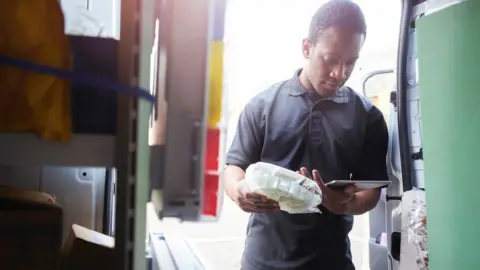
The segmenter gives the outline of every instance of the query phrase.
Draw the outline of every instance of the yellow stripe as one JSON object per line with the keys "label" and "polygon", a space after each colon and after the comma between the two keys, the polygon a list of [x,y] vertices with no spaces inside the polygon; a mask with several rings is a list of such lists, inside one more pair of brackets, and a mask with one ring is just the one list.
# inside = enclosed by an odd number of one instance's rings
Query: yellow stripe
{"label": "yellow stripe", "polygon": [[208,128],[217,128],[221,118],[222,108],[223,77],[223,58],[224,46],[223,41],[213,41],[210,48],[209,79],[209,100],[208,123]]}

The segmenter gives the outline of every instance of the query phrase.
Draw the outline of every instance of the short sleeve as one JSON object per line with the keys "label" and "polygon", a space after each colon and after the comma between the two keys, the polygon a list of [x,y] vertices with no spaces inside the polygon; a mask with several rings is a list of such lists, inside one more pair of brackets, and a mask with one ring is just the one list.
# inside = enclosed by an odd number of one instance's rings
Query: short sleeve
{"label": "short sleeve", "polygon": [[240,115],[238,122],[235,136],[226,157],[226,165],[235,165],[245,170],[249,165],[259,161],[260,159],[261,151],[263,143],[262,113],[258,103],[251,101],[246,106]]}
{"label": "short sleeve", "polygon": [[375,107],[373,107],[369,114],[369,119],[364,143],[359,160],[352,174],[352,180],[376,180],[381,181],[388,180],[388,176],[386,162],[388,147],[388,142],[389,138],[388,133],[388,129],[382,113]]}

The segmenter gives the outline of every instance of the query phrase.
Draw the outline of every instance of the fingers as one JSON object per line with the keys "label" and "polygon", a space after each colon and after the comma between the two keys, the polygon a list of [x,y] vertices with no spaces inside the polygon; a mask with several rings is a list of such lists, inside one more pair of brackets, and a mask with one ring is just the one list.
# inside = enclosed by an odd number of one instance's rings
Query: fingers
{"label": "fingers", "polygon": [[260,206],[278,206],[278,203],[275,201],[264,196],[260,194],[252,193],[247,193],[245,197],[246,200],[255,205]]}
{"label": "fingers", "polygon": [[356,185],[350,185],[344,188],[346,189],[342,190],[347,194],[353,196],[353,195],[357,190],[357,189]]}
{"label": "fingers", "polygon": [[298,173],[308,178],[313,180],[318,184],[322,191],[323,191],[327,188],[322,179],[318,170],[313,170],[312,175],[313,173],[313,178],[305,167],[302,167],[299,171],[295,171]]}
{"label": "fingers", "polygon": [[257,201],[261,202],[269,200],[269,198],[261,194],[250,192],[246,192],[244,196],[247,200],[253,201]]}
{"label": "fingers", "polygon": [[265,212],[279,210],[280,208],[278,202],[270,199],[263,195],[256,193],[251,192],[245,182],[242,181],[238,183],[237,190],[237,194],[234,199],[233,199],[242,210],[246,212]]}
{"label": "fingers", "polygon": [[313,178],[305,167],[302,167],[299,171],[295,171],[298,173],[306,177],[315,181],[320,185],[324,186],[323,180],[322,180],[319,172],[317,171],[319,170],[313,170]]}
{"label": "fingers", "polygon": [[319,172],[317,170],[313,170],[313,179],[319,186],[322,190],[326,188],[326,186],[323,181],[321,177]]}
{"label": "fingers", "polygon": [[276,211],[280,210],[280,208],[279,207],[267,206],[260,206],[253,204],[246,204],[244,205],[240,205],[240,208],[244,211],[250,213],[264,213]]}
{"label": "fingers", "polygon": [[343,205],[352,199],[354,195],[356,187],[354,186],[349,186],[344,189],[338,190],[333,190],[325,186],[325,187],[326,188],[322,189],[323,197],[323,202],[336,206],[341,206]]}
{"label": "fingers", "polygon": [[311,175],[310,174],[306,168],[304,167],[303,166],[300,170],[300,174],[301,174],[306,177],[310,179],[312,179]]}
{"label": "fingers", "polygon": [[279,204],[275,201],[270,199],[263,195],[249,192],[244,197],[239,199],[238,204],[240,208],[246,212],[255,213],[266,212],[270,212],[280,210]]}
{"label": "fingers", "polygon": [[246,212],[253,213],[260,213],[271,212],[280,210],[281,209],[277,206],[265,205],[260,205],[249,203],[244,203],[246,204],[241,204],[239,205],[242,210]]}

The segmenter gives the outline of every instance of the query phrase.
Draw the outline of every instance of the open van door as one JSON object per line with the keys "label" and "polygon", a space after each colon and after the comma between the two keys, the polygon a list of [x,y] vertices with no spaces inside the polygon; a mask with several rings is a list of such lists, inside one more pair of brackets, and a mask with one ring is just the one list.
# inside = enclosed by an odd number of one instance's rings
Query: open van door
{"label": "open van door", "polygon": [[[220,172],[224,162],[226,134],[225,124],[227,120],[223,116],[225,103],[223,97],[223,37],[226,0],[177,1],[163,0],[158,6],[155,44],[151,56],[155,63],[151,65],[152,74],[155,78],[150,87],[157,100],[151,115],[150,137],[151,160],[158,164],[151,164],[151,199],[160,218],[178,218],[185,221],[216,220],[220,213],[223,197],[222,181]],[[192,33],[185,36],[185,32]],[[196,12],[187,12],[188,9]]]}
{"label": "open van door", "polygon": [[204,261],[194,246],[179,232],[160,223],[165,218],[174,218],[184,221],[216,220],[219,216],[223,198],[223,189],[220,171],[223,167],[226,132],[224,115],[223,80],[223,37],[226,0],[198,0],[194,1],[180,0],[162,0],[157,2],[155,40],[151,56],[152,62],[150,76],[154,78],[150,85],[156,100],[151,115],[149,139],[150,151],[150,179],[151,203],[147,207],[149,254],[154,269],[208,269],[208,263]]}
{"label": "open van door", "polygon": [[369,264],[371,270],[397,270],[399,258],[398,233],[394,233],[400,231],[400,226],[401,213],[394,213],[394,211],[400,204],[400,196],[402,192],[401,171],[398,134],[397,107],[395,84],[396,77],[393,69],[381,69],[366,74],[362,82],[363,90],[363,95],[382,111],[389,129],[389,144],[387,158],[387,166],[389,178],[393,183],[387,188],[382,190],[382,196],[376,208],[369,212],[369,240]]}
{"label": "open van door", "polygon": [[[375,240],[375,244],[370,243],[370,261],[371,269],[407,270],[416,269],[416,264],[410,262],[415,260],[414,252],[406,244],[408,239],[406,234],[402,234],[402,213],[406,212],[404,208],[408,206],[409,202],[403,201],[403,206],[401,205],[402,195],[413,188],[424,188],[423,145],[421,116],[420,109],[420,94],[418,84],[418,61],[415,20],[429,13],[458,1],[430,1],[418,0],[414,1],[404,0],[402,6],[396,72],[383,70],[375,71],[366,76],[363,84],[365,97],[367,97],[382,110],[388,122],[390,139],[387,160],[388,172],[392,185],[385,192],[380,203],[370,214],[370,234],[371,240]],[[383,241],[378,235],[384,231],[388,249],[378,248],[377,243]],[[389,87],[379,86],[375,81],[386,81],[389,75]],[[388,100],[379,98],[381,95],[388,96]]]}

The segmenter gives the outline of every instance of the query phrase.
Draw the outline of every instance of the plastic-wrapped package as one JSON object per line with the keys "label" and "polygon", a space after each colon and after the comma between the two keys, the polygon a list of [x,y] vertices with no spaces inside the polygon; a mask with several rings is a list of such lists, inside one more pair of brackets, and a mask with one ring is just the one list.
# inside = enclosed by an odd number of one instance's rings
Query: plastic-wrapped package
{"label": "plastic-wrapped package", "polygon": [[249,166],[246,171],[245,180],[251,192],[258,193],[278,202],[281,210],[292,214],[301,213],[322,213],[318,207],[322,201],[322,194],[320,188],[316,182],[297,173],[281,167],[271,164],[262,162],[258,162]]}
{"label": "plastic-wrapped package", "polygon": [[424,191],[419,189],[415,189],[413,195],[412,206],[410,209],[410,213],[407,213],[408,217],[408,224],[406,228],[406,232],[408,237],[408,241],[411,246],[415,247],[416,262],[419,270],[429,270],[428,257],[428,250],[427,245],[428,239],[427,235],[426,218],[426,205],[425,200]]}

